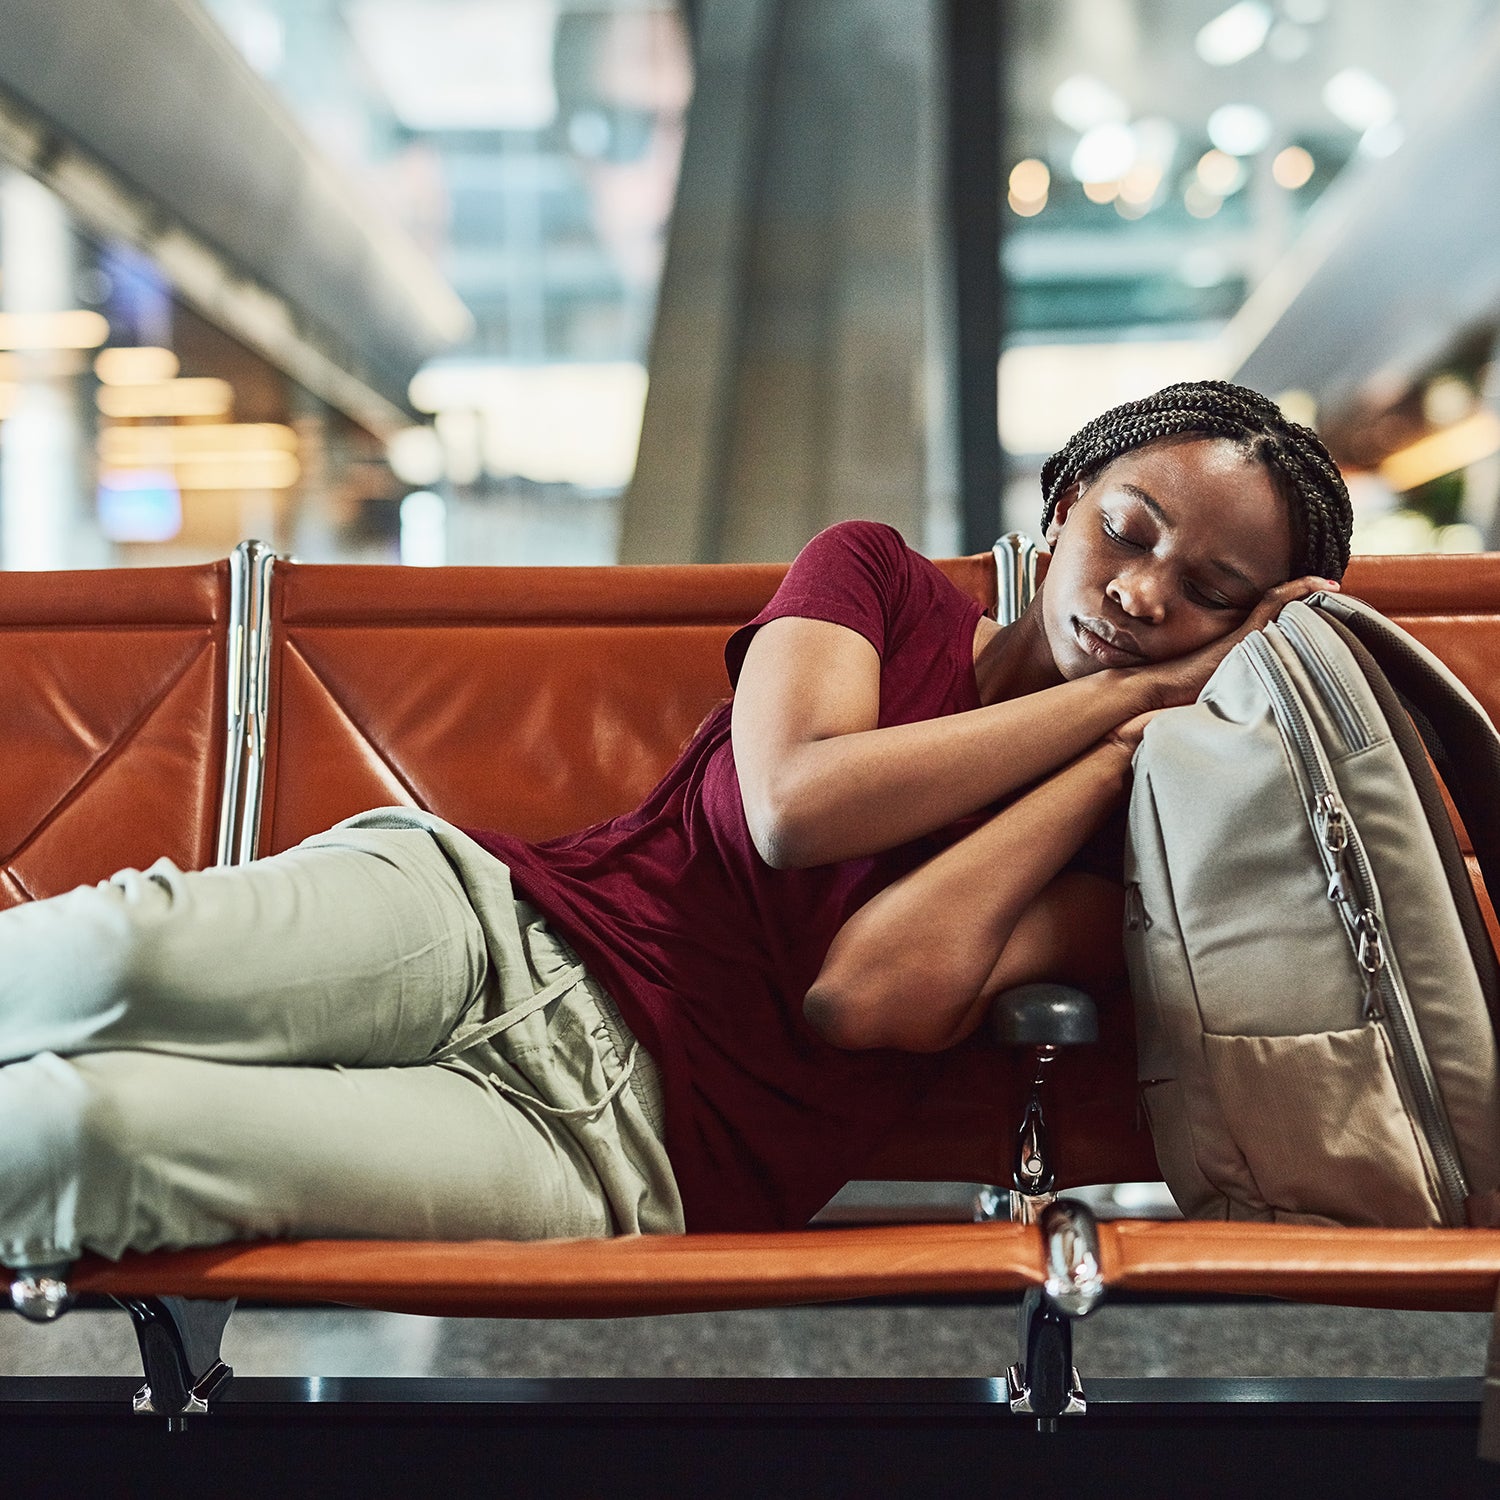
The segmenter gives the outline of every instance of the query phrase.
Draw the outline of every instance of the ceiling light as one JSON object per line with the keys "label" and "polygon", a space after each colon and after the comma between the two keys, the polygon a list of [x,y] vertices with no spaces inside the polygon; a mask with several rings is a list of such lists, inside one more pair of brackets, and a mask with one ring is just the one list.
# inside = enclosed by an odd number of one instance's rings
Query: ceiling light
{"label": "ceiling light", "polygon": [[86,310],[70,310],[50,313],[0,313],[0,349],[25,351],[97,348],[109,335],[109,322],[99,313]]}
{"label": "ceiling light", "polygon": [[414,425],[399,430],[387,442],[387,460],[396,477],[409,484],[426,486],[437,482],[443,474],[443,454],[440,440],[433,427]]}
{"label": "ceiling light", "polygon": [[1362,132],[1386,123],[1394,117],[1396,108],[1395,98],[1386,86],[1363,68],[1349,67],[1333,75],[1325,84],[1322,93],[1323,102],[1332,114],[1351,129]]}
{"label": "ceiling light", "polygon": [[1083,182],[1083,192],[1090,202],[1102,205],[1113,202],[1119,194],[1120,185],[1117,180]]}
{"label": "ceiling light", "polygon": [[1404,143],[1405,131],[1398,121],[1392,119],[1380,124],[1372,126],[1362,134],[1357,147],[1361,154],[1376,159],[1392,156]]}
{"label": "ceiling light", "polygon": [[1311,178],[1315,169],[1315,160],[1306,149],[1293,144],[1279,152],[1272,162],[1272,177],[1278,185],[1289,190],[1295,190],[1305,185]]}
{"label": "ceiling light", "polygon": [[1021,217],[1032,217],[1041,212],[1047,204],[1051,178],[1050,171],[1044,162],[1036,158],[1026,158],[1016,164],[1009,175],[1007,200],[1011,209]]}
{"label": "ceiling light", "polygon": [[1009,191],[1023,202],[1046,198],[1050,186],[1050,172],[1045,163],[1036,158],[1027,158],[1020,161],[1013,167],[1008,179]]}
{"label": "ceiling light", "polygon": [[1387,457],[1379,467],[1380,476],[1398,493],[1404,493],[1432,480],[1478,462],[1500,451],[1500,417],[1487,410],[1481,410],[1450,427],[1420,439]]}
{"label": "ceiling light", "polygon": [[1271,7],[1257,0],[1241,0],[1202,27],[1195,38],[1196,51],[1204,61],[1215,66],[1229,66],[1253,54],[1264,43],[1272,23]]}
{"label": "ceiling light", "polygon": [[1083,135],[1073,153],[1069,168],[1079,181],[1083,183],[1116,181],[1124,176],[1134,164],[1137,152],[1135,136],[1127,126],[1117,123],[1096,125]]}
{"label": "ceiling light", "polygon": [[101,350],[93,363],[96,377],[106,385],[150,384],[173,379],[179,372],[179,359],[171,350],[152,346],[117,346]]}
{"label": "ceiling light", "polygon": [[1119,196],[1126,203],[1134,207],[1148,207],[1155,198],[1159,190],[1163,176],[1161,168],[1151,161],[1138,161],[1120,182]]}
{"label": "ceiling light", "polygon": [[1210,115],[1207,124],[1207,133],[1214,146],[1221,151],[1237,157],[1254,155],[1264,149],[1271,139],[1273,126],[1270,117],[1261,109],[1253,105],[1234,103],[1221,106]]}
{"label": "ceiling light", "polygon": [[297,450],[297,435],[291,427],[273,423],[218,423],[185,425],[111,426],[100,432],[98,445],[101,462],[110,468],[169,467],[184,461],[212,461],[233,459],[247,455],[283,454],[289,457]]}
{"label": "ceiling light", "polygon": [[160,417],[213,417],[227,415],[233,403],[233,390],[228,382],[213,376],[126,384],[102,384],[96,394],[96,403],[101,413],[114,419],[130,419]]}
{"label": "ceiling light", "polygon": [[1128,117],[1128,108],[1123,98],[1099,78],[1086,74],[1075,74],[1062,81],[1053,92],[1051,103],[1053,112],[1060,121],[1081,134],[1100,124],[1123,123]]}
{"label": "ceiling light", "polygon": [[1195,174],[1198,182],[1209,192],[1220,198],[1227,197],[1242,187],[1246,179],[1245,166],[1236,158],[1221,150],[1215,149],[1204,153],[1197,163]]}
{"label": "ceiling light", "polygon": [[1467,382],[1452,374],[1443,374],[1434,378],[1423,391],[1422,402],[1423,418],[1434,427],[1448,427],[1470,415],[1475,408],[1476,392]]}

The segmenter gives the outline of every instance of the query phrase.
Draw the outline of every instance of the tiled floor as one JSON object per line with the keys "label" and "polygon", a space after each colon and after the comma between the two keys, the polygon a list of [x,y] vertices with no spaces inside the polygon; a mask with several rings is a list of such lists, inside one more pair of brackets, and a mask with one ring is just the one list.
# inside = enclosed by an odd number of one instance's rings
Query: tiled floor
{"label": "tiled floor", "polygon": [[[455,1320],[337,1310],[240,1310],[231,1321],[224,1347],[228,1362],[242,1374],[513,1376],[994,1376],[1014,1357],[1014,1313],[1009,1307],[877,1307],[810,1308],[605,1321]],[[1106,1306],[1076,1328],[1075,1355],[1083,1376],[1174,1375],[1477,1375],[1482,1373],[1490,1319],[1484,1314],[1420,1313],[1266,1305],[1157,1305]],[[137,1373],[140,1367],[125,1313],[82,1311],[46,1328],[0,1317],[0,1375]]]}

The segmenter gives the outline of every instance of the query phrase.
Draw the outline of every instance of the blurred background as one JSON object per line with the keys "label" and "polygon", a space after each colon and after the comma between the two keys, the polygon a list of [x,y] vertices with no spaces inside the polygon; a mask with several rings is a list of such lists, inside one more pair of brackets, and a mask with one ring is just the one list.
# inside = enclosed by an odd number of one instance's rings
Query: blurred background
{"label": "blurred background", "polygon": [[931,555],[982,549],[1004,528],[1034,530],[1040,460],[1097,411],[1178,378],[1221,375],[1253,385],[1320,430],[1350,478],[1362,551],[1474,550],[1500,544],[1500,6],[1489,0],[943,0],[200,0],[8,0],[0,15],[0,567],[22,569],[200,561],[255,535],[305,560],[538,563],[789,558],[820,527],[848,515],[888,519]]}

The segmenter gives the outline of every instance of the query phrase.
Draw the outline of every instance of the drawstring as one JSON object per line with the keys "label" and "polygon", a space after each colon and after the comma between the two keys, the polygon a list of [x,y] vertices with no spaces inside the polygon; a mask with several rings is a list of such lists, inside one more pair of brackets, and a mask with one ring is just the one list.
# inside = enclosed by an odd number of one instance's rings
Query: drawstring
{"label": "drawstring", "polygon": [[445,1061],[496,1035],[500,1034],[526,1019],[579,982],[585,975],[584,965],[577,964],[565,971],[519,1006],[507,1011],[497,1018],[459,1033],[445,1045],[429,1055],[427,1062]]}
{"label": "drawstring", "polygon": [[494,1019],[462,1032],[428,1056],[427,1063],[442,1062],[469,1073],[501,1092],[547,1115],[561,1119],[586,1119],[603,1111],[620,1093],[632,1078],[639,1052],[639,1041],[633,1040],[621,1074],[600,1098],[591,1105],[569,1108],[553,1106],[505,1082],[493,1073],[486,1074],[463,1059],[460,1054],[518,1024],[543,1008],[582,980],[586,973],[585,966],[578,964],[566,970],[522,1004]]}
{"label": "drawstring", "polygon": [[633,1042],[621,1074],[599,1099],[592,1104],[570,1108],[551,1105],[522,1090],[507,1083],[494,1073],[487,1074],[460,1058],[447,1059],[445,1065],[471,1074],[482,1083],[542,1113],[558,1119],[588,1119],[601,1113],[622,1091],[632,1077],[639,1050],[639,1041]]}

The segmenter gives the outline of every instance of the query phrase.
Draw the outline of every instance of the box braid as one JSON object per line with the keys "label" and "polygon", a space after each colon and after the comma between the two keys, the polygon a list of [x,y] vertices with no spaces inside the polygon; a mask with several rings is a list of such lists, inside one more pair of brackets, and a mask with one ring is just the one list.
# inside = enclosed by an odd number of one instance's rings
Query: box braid
{"label": "box braid", "polygon": [[1218,380],[1176,383],[1142,399],[1117,406],[1089,422],[1042,465],[1043,530],[1050,524],[1060,496],[1075,481],[1087,484],[1112,460],[1158,440],[1202,436],[1228,439],[1265,466],[1287,500],[1293,543],[1292,576],[1314,575],[1340,579],[1349,559],[1352,514],[1348,492],[1341,474],[1319,438],[1308,428],[1288,420],[1274,402],[1247,388]]}

